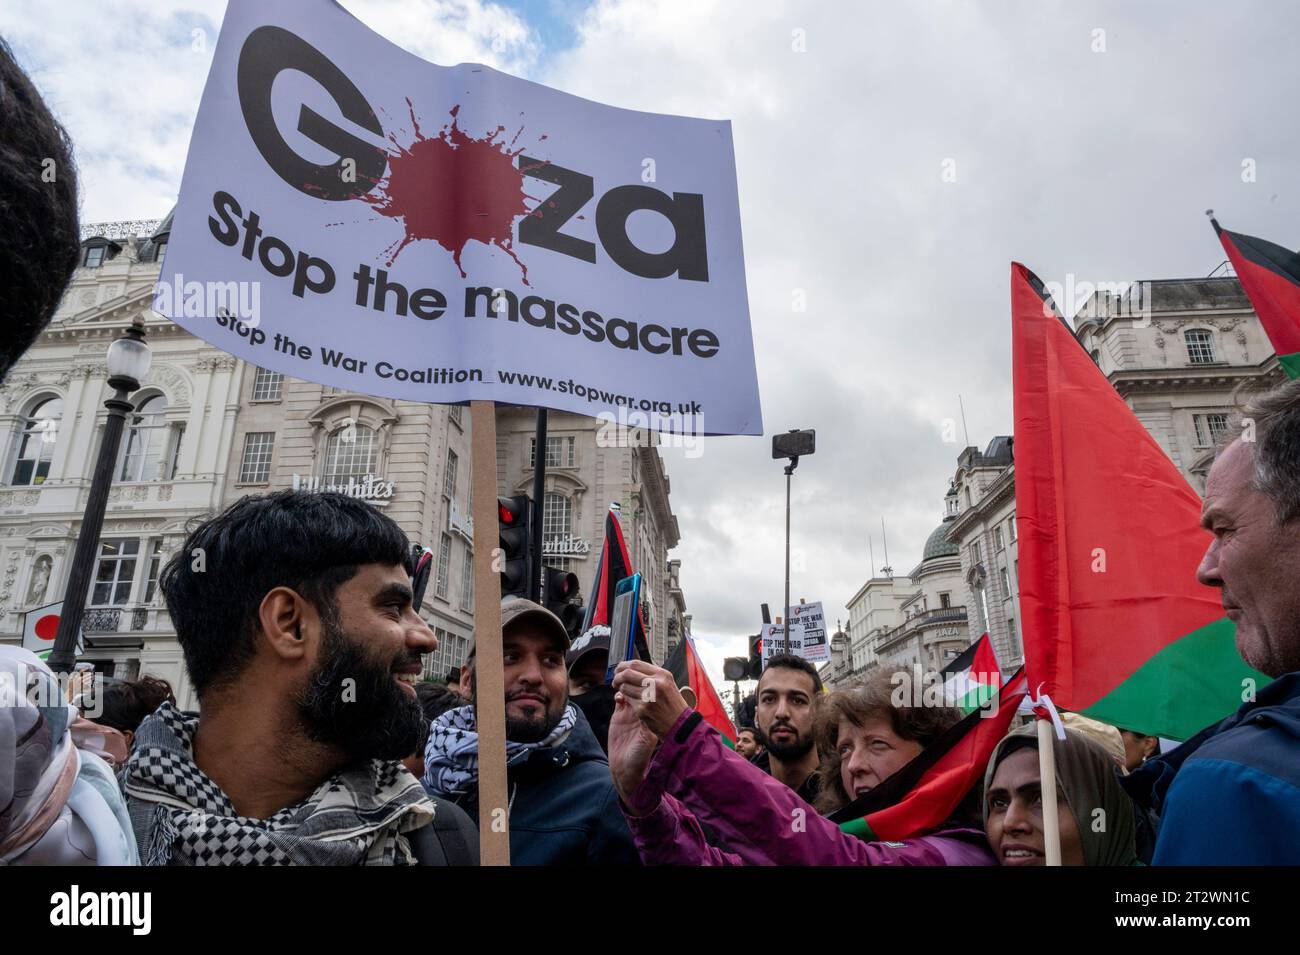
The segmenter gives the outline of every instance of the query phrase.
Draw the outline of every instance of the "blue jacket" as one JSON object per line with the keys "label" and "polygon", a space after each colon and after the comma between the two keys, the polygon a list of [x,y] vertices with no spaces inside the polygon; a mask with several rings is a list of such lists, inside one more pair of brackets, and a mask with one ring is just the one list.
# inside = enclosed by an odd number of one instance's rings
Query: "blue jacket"
{"label": "blue jacket", "polygon": [[1255,701],[1242,706],[1235,714],[1196,735],[1165,756],[1152,760],[1124,780],[1124,786],[1139,804],[1160,814],[1160,823],[1153,863],[1159,865],[1300,865],[1300,672],[1283,675],[1259,691]]}
{"label": "blue jacket", "polygon": [[[508,767],[508,780],[511,865],[528,866],[563,865],[637,865],[640,861],[622,812],[605,755],[585,717],[579,712],[578,722],[564,741],[556,746],[532,751],[526,761]],[[455,801],[478,823],[477,787]]]}

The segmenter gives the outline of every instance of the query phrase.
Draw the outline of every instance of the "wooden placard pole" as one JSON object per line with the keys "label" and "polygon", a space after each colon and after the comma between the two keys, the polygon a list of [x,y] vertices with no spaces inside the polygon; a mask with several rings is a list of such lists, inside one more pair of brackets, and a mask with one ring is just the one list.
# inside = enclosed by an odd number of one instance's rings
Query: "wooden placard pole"
{"label": "wooden placard pole", "polygon": [[471,453],[474,535],[474,627],[476,700],[475,711],[479,750],[479,799],[480,865],[509,866],[510,860],[502,638],[500,619],[500,580],[497,556],[499,550],[497,452],[494,402],[474,399],[471,403]]}
{"label": "wooden placard pole", "polygon": [[1046,866],[1061,866],[1061,855],[1057,790],[1054,751],[1054,724],[1050,718],[1037,718],[1037,732],[1040,769],[1040,788],[1042,805]]}

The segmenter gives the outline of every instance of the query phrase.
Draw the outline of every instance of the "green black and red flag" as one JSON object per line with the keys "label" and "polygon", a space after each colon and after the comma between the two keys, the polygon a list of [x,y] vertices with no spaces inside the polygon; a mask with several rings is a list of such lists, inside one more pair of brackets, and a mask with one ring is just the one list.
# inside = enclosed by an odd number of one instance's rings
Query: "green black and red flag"
{"label": "green black and red flag", "polygon": [[[605,535],[591,588],[582,628],[583,633],[597,625],[611,626],[617,584],[634,573],[617,515],[618,505],[614,503],[607,512],[605,527]],[[640,607],[638,605],[634,643],[636,658],[647,661],[651,659]]]}
{"label": "green black and red flag", "polygon": [[1196,570],[1212,538],[1200,525],[1201,500],[1077,340],[1038,278],[1020,263],[1011,264],[1015,482],[1022,629],[1027,673],[1036,693],[1049,695],[1057,707],[1146,734],[1183,740],[1239,708],[1249,687],[1265,685],[1271,679],[1247,666],[1235,648],[1235,625],[1225,616],[1218,591],[1196,581]]}
{"label": "green black and red flag", "polygon": [[949,819],[982,778],[995,746],[1006,734],[1029,689],[1023,666],[997,687],[982,709],[973,710],[897,772],[867,793],[828,817],[844,831],[868,841],[902,841],[935,829]]}
{"label": "green black and red flag", "polygon": [[1262,325],[1288,378],[1300,378],[1300,254],[1263,239],[1223,229],[1214,218],[1211,222]]}
{"label": "green black and red flag", "polygon": [[698,655],[692,638],[687,631],[665,661],[664,666],[673,676],[675,683],[678,687],[690,686],[696,698],[695,708],[707,723],[718,730],[727,746],[734,750],[738,734],[721,701]]}

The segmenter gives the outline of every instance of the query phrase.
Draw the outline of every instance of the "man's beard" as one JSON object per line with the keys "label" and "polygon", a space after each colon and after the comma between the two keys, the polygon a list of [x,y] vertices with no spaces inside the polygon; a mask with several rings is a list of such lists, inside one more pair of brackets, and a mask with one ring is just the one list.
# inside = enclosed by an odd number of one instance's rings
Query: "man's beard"
{"label": "man's beard", "polygon": [[366,655],[359,640],[344,632],[336,620],[324,619],[321,657],[297,700],[300,720],[310,740],[341,748],[349,758],[401,759],[411,755],[419,744],[424,716],[418,701],[399,686],[392,668],[399,661],[377,662]]}
{"label": "man's beard", "polygon": [[756,728],[759,741],[772,757],[782,762],[790,762],[801,758],[807,755],[813,747],[814,741],[810,733],[806,736],[800,735],[795,727],[789,723],[772,724],[774,729],[778,725],[787,727],[796,734],[794,740],[773,741],[762,728]]}
{"label": "man's beard", "polygon": [[[506,736],[509,741],[523,743],[535,743],[545,739],[560,722],[567,704],[567,695],[557,708],[553,706],[553,701],[548,697],[542,712],[539,716],[518,718],[506,714]],[[508,693],[505,700],[508,705],[513,695]]]}

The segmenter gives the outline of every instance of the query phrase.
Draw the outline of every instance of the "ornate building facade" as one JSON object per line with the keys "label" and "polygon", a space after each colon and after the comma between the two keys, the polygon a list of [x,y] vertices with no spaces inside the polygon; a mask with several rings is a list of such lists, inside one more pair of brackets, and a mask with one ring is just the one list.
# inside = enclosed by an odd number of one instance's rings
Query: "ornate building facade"
{"label": "ornate building facade", "polygon": [[62,599],[107,415],[103,402],[110,395],[105,366],[107,347],[134,321],[144,325],[153,357],[150,371],[134,395],[117,458],[84,622],[85,648],[81,657],[110,675],[129,678],[148,671],[171,681],[183,706],[195,704],[171,624],[157,587],[158,570],[166,557],[184,538],[186,521],[220,507],[245,369],[233,358],[151,313],[150,306],[170,223],[166,221],[90,225],[83,228],[83,259],[52,322],[10,373],[0,392],[0,429],[6,437],[0,488],[0,641],[20,641],[25,612]]}

